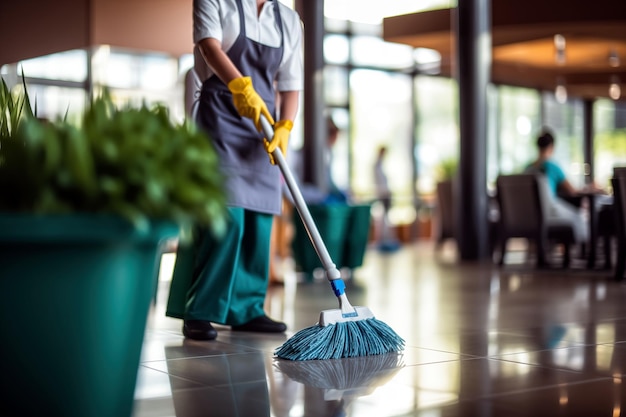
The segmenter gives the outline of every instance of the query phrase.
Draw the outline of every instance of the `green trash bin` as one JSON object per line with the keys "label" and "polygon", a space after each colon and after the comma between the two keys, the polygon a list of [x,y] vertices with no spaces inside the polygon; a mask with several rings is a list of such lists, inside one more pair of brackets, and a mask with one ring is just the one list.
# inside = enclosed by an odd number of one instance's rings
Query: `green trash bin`
{"label": "green trash bin", "polygon": [[[350,206],[342,204],[330,204],[326,205],[318,204],[309,204],[308,209],[333,262],[339,267],[342,261],[349,215],[351,210]],[[313,273],[316,268],[324,268],[312,244],[300,217],[294,218],[295,228],[295,232],[292,247],[294,259],[299,270],[305,274],[305,279],[310,281],[313,277]]]}
{"label": "green trash bin", "polygon": [[353,269],[362,266],[366,249],[368,244],[371,220],[371,204],[363,204],[359,205],[354,205],[350,206],[349,217],[347,221],[347,227],[344,242],[343,255],[339,264],[342,267]]}

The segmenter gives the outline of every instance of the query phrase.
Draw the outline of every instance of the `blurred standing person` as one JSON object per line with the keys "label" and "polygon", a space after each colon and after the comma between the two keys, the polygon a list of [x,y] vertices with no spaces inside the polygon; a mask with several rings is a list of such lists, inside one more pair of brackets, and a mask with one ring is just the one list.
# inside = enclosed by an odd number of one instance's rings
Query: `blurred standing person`
{"label": "blurred standing person", "polygon": [[328,159],[326,164],[326,168],[328,184],[328,193],[323,203],[341,203],[348,204],[350,199],[348,193],[344,190],[340,189],[335,182],[332,174],[333,156],[333,148],[339,136],[340,130],[330,115],[326,118],[328,153]]}
{"label": "blurred standing person", "polygon": [[[184,319],[183,333],[188,339],[211,340],[218,336],[211,323],[229,325],[233,331],[284,332],[287,325],[268,318],[263,308],[268,283],[270,240],[273,216],[281,211],[281,174],[271,154],[278,147],[285,155],[299,100],[299,93],[303,86],[302,43],[302,24],[296,12],[276,0],[193,0],[194,67],[202,85],[196,112],[196,122],[208,135],[218,154],[228,196],[229,223],[225,236],[217,238],[204,229],[194,237],[192,274],[178,274],[175,269],[168,304],[167,315]],[[274,139],[271,143],[262,137],[260,121],[261,114],[274,126]]]}
{"label": "blurred standing person", "polygon": [[381,251],[393,251],[398,249],[399,245],[392,229],[389,217],[389,213],[392,203],[392,196],[384,166],[384,162],[387,151],[387,146],[379,146],[376,159],[374,166],[374,178],[377,202],[378,201],[383,205],[383,212],[381,228],[381,237],[378,246]]}
{"label": "blurred standing person", "polygon": [[198,100],[202,84],[194,68],[192,66],[185,74],[184,83],[185,87],[184,92],[184,100],[185,118],[196,121]]}
{"label": "blurred standing person", "polygon": [[377,200],[383,204],[385,218],[387,215],[391,206],[391,192],[389,188],[387,176],[384,167],[384,159],[388,149],[384,146],[380,146],[377,153],[377,157],[374,166],[374,174],[376,193]]}
{"label": "blurred standing person", "polygon": [[[324,167],[326,174],[326,185],[325,189],[314,184],[308,184],[303,181],[304,174],[303,169],[306,156],[302,149],[298,149],[291,153],[289,162],[290,168],[301,192],[305,201],[310,204],[349,203],[349,198],[348,193],[337,186],[332,175],[332,171],[333,147],[337,141],[340,131],[330,115],[326,116],[326,142],[327,146],[324,158]],[[286,190],[285,194],[292,203],[290,191]]]}
{"label": "blurred standing person", "polygon": [[[332,161],[332,149],[337,140],[340,131],[330,115],[326,119],[328,155],[325,164],[327,176],[327,190],[323,190],[312,184],[305,184],[302,180],[303,175],[302,171],[304,164],[304,155],[302,149],[293,150],[290,154],[289,163],[290,169],[301,193],[306,203],[314,205],[341,204],[349,204],[348,193],[340,189],[334,182],[331,171]],[[272,243],[270,265],[270,284],[284,284],[284,279],[281,264],[291,255],[290,250],[295,232],[294,223],[301,221],[295,209],[291,194],[285,183],[283,187],[283,209],[281,215],[275,216],[272,233]]]}

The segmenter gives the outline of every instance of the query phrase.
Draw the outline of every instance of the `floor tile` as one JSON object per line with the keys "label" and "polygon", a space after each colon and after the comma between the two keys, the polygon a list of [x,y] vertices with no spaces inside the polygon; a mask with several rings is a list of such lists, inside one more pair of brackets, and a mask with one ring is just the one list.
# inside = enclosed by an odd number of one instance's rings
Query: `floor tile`
{"label": "floor tile", "polygon": [[[168,359],[179,359],[183,358],[211,356],[240,353],[247,353],[257,351],[248,347],[244,344],[232,343],[222,340],[218,340],[207,342],[190,340],[186,339],[181,335],[172,337],[166,339],[152,338],[147,334],[144,344],[144,348],[142,354],[142,361],[146,363]],[[252,341],[247,344],[253,344]]]}
{"label": "floor tile", "polygon": [[515,411],[516,416],[538,417],[559,416],[578,417],[601,416],[622,416],[622,406],[626,399],[621,379],[617,380],[611,379],[603,379],[571,384],[564,383],[549,388],[530,390],[503,396],[493,399],[492,402],[500,407]]}
{"label": "floor tile", "polygon": [[303,328],[315,325],[322,310],[338,308],[337,300],[324,277],[303,283],[297,270],[290,271],[283,285],[269,287],[265,308],[268,315],[289,325],[285,335],[267,335],[233,331],[218,324],[218,340],[205,342],[185,340],[181,333],[182,321],[164,316],[172,258],[162,274],[157,300],[150,313],[138,377],[134,417],[178,416],[357,417],[421,417],[620,416],[624,393],[622,380],[626,372],[626,285],[612,281],[606,271],[588,271],[583,268],[539,270],[519,259],[516,263],[500,267],[489,262],[459,262],[450,246],[437,254],[430,242],[418,242],[393,253],[381,253],[369,247],[363,266],[351,272],[346,291],[352,305],[364,305],[405,339],[406,349],[399,354],[321,361],[287,361],[273,357],[274,350]]}

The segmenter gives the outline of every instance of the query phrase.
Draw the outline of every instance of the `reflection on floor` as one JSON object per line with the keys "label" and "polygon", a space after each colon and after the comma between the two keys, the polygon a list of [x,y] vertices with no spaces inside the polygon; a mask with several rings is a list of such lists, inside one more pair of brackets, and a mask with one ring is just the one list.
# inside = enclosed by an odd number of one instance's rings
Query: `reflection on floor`
{"label": "reflection on floor", "polygon": [[[220,328],[216,342],[186,341],[180,333],[181,322],[163,316],[169,282],[162,278],[157,302],[150,315],[138,379],[134,417],[179,416],[277,416],[354,416],[358,417],[413,416],[427,417],[494,416],[621,416],[626,390],[621,384],[626,371],[626,286],[610,281],[610,271],[562,270],[537,271],[530,264],[510,264],[502,268],[486,263],[458,263],[451,248],[436,256],[430,243],[417,243],[392,254],[367,251],[364,266],[356,270],[346,292],[353,304],[367,306],[407,341],[407,349],[400,355],[313,362],[285,362],[273,358],[273,350],[297,330],[314,324],[321,310],[336,307],[336,300],[326,282],[296,283],[295,274],[287,274],[284,286],[270,288],[266,307],[271,316],[288,322],[288,335],[262,335],[230,331],[227,327]],[[165,278],[170,259],[164,257]]]}

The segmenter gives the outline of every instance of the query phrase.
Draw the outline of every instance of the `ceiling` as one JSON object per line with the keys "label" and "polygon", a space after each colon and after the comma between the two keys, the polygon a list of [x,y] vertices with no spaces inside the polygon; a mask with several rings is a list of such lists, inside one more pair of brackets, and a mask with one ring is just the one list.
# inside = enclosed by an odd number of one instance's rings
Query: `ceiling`
{"label": "ceiling", "polygon": [[0,4],[0,66],[22,60],[73,49],[104,45],[137,50],[160,52],[178,56],[191,52],[193,48],[191,32],[192,22],[192,2],[176,0],[42,0],[14,1],[2,0]]}
{"label": "ceiling", "polygon": [[[560,82],[566,87],[568,96],[587,98],[609,97],[609,87],[613,82],[621,87],[620,100],[626,100],[626,0],[526,0],[522,2],[509,0],[491,0],[492,75],[490,80],[495,83],[553,91]],[[383,37],[387,41],[436,50],[442,55],[440,75],[453,76],[455,69],[454,21],[456,9],[442,9],[385,18],[383,22]]]}

